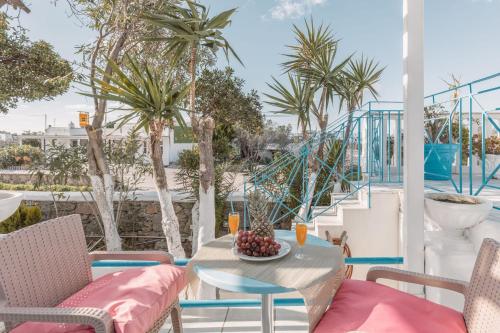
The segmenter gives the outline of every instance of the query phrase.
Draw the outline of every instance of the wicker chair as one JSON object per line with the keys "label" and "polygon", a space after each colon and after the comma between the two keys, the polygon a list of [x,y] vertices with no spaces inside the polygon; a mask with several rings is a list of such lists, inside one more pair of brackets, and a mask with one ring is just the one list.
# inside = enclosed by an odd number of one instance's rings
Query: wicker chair
{"label": "wicker chair", "polygon": [[[0,322],[5,322],[7,333],[22,322],[48,322],[82,324],[92,326],[96,333],[114,333],[113,320],[106,311],[95,308],[61,308],[56,306],[92,282],[91,262],[95,260],[146,260],[169,264],[173,262],[171,255],[162,251],[140,252],[96,252],[88,254],[80,215],[71,215],[43,222],[17,231],[0,238],[0,293],[5,299],[5,307],[0,307]],[[178,299],[165,310],[148,331],[149,333],[158,332],[170,314],[175,333],[182,331]]]}
{"label": "wicker chair", "polygon": [[[336,295],[329,310],[325,314],[316,328],[315,333],[330,332],[344,332],[344,328],[338,329],[343,323],[349,332],[358,330],[372,332],[367,327],[371,321],[378,328],[374,331],[386,331],[379,328],[390,323],[393,331],[406,332],[430,332],[421,327],[424,321],[436,321],[436,325],[446,329],[430,330],[434,332],[461,332],[465,330],[469,333],[495,333],[500,332],[500,243],[492,239],[484,239],[483,243],[477,258],[470,282],[456,280],[384,267],[372,267],[367,275],[367,281],[359,281],[349,280],[343,283],[347,285],[344,292],[343,285]],[[379,279],[387,279],[447,289],[463,294],[465,298],[465,304],[463,314],[445,307],[375,283]],[[421,314],[424,319],[417,323],[404,322],[406,328],[394,330],[394,324],[390,318],[385,318],[384,322],[374,320],[369,316],[385,307],[390,308],[390,312],[396,313],[398,318],[409,319],[408,312],[404,313],[398,307],[408,306],[397,301],[402,300],[417,304],[411,311],[416,315]],[[360,307],[350,302],[341,302],[349,297],[349,293],[353,294],[353,289],[355,294],[361,294],[361,302],[367,303],[372,301],[371,306],[362,308],[365,314],[361,314]],[[447,319],[434,312],[443,311],[450,318],[454,318],[454,324],[458,323],[463,329],[449,329]],[[377,292],[384,293],[385,298],[378,298],[371,296]],[[358,321],[356,315],[365,316]],[[332,328],[334,321],[337,328]]]}

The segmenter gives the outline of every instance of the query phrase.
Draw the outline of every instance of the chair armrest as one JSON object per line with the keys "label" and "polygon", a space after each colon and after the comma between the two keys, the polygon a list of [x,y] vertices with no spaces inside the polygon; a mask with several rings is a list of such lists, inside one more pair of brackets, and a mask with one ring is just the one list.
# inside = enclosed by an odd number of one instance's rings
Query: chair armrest
{"label": "chair armrest", "polygon": [[386,279],[417,284],[441,288],[451,290],[459,293],[464,294],[468,286],[467,282],[459,280],[451,279],[425,274],[406,271],[393,268],[376,266],[370,269],[367,275],[367,281],[371,281],[376,282],[377,279]]}
{"label": "chair armrest", "polygon": [[126,260],[149,261],[157,261],[161,263],[168,264],[174,264],[174,257],[167,252],[163,251],[96,251],[89,254],[91,261],[106,260]]}
{"label": "chair armrest", "polygon": [[113,320],[106,311],[95,308],[52,308],[30,307],[2,307],[0,310],[0,321],[16,324],[28,321],[41,322],[68,323],[89,325],[95,329],[95,333],[114,333]]}

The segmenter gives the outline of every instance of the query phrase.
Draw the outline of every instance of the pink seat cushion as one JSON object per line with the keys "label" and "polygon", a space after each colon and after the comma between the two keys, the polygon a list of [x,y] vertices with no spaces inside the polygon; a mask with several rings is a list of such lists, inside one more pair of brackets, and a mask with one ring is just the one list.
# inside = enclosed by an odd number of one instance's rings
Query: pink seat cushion
{"label": "pink seat cushion", "polygon": [[[114,321],[114,328],[116,333],[146,333],[161,315],[177,298],[179,293],[187,284],[185,269],[170,265],[158,265],[144,268],[136,268],[108,274],[94,281],[84,288],[61,303],[58,307],[68,308],[75,307],[89,307],[102,309],[108,312]],[[12,333],[91,333],[95,330],[85,325],[27,322],[14,329]]]}
{"label": "pink seat cushion", "polygon": [[337,293],[330,307],[314,330],[315,333],[344,333],[354,331],[366,333],[467,333],[462,314],[454,310],[383,285],[367,281],[345,280]]}

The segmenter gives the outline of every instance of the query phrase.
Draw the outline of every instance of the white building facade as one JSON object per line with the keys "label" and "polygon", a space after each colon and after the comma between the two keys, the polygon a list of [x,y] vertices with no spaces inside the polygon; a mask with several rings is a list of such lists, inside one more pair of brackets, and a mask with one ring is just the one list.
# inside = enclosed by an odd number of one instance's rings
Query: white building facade
{"label": "white building facade", "polygon": [[[39,142],[42,150],[45,151],[52,145],[63,145],[67,147],[87,146],[88,142],[88,137],[85,128],[77,127],[72,122],[66,127],[60,127],[50,126],[42,133],[21,134],[20,145],[27,141],[31,141],[35,140]],[[176,135],[176,131],[188,132],[189,129],[182,130],[179,128],[174,129],[166,128],[163,134],[163,162],[165,166],[178,162],[179,155],[183,150],[192,149],[194,144],[190,138],[182,137]],[[112,128],[104,128],[104,132],[103,136],[106,143],[110,143],[125,140],[130,134],[132,127],[123,127],[118,129]],[[149,149],[148,144],[148,136],[142,131],[138,133],[138,138],[142,143],[142,152],[147,154]]]}

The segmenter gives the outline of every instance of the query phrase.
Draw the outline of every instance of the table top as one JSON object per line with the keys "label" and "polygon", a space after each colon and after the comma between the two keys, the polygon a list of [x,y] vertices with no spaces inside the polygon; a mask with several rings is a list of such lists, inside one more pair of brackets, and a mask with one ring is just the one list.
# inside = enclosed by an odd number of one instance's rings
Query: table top
{"label": "table top", "polygon": [[[216,269],[212,269],[198,265],[194,265],[193,269],[200,279],[206,283],[221,289],[234,292],[260,294],[274,294],[290,292],[295,290],[264,282],[255,279],[219,271]],[[275,230],[275,237],[291,243],[296,241],[295,238],[295,232],[284,230]],[[327,241],[311,235],[308,235],[306,245],[309,244],[322,247],[332,247],[333,245]],[[293,255],[291,252],[289,255]]]}

